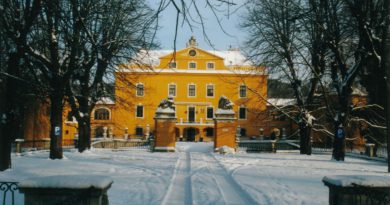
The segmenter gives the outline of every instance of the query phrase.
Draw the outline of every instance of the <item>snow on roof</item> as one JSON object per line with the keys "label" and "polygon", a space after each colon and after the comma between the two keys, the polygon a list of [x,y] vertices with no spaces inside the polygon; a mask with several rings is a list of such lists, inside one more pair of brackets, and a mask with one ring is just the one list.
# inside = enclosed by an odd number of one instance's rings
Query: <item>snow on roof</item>
{"label": "snow on roof", "polygon": [[357,87],[352,87],[352,91],[351,95],[363,96],[367,96],[367,94],[364,90]]}
{"label": "snow on roof", "polygon": [[[247,60],[247,59],[239,50],[217,51],[209,50],[205,50],[205,51],[218,56],[222,58],[224,58],[224,64],[227,66],[251,66],[254,64]],[[169,54],[175,52],[172,50],[151,50],[147,51],[145,50],[141,50],[137,55],[137,57],[133,60],[136,62],[140,64],[153,65],[159,65],[160,60],[158,58]]]}
{"label": "snow on roof", "polygon": [[334,176],[326,176],[323,178],[323,182],[328,183],[332,185],[346,187],[362,186],[375,187],[390,187],[390,177],[384,176],[380,176],[360,175],[338,175]]}
{"label": "snow on roof", "polygon": [[285,106],[292,105],[296,104],[296,100],[292,98],[270,98],[266,101],[268,101],[267,105],[270,106],[270,105],[279,106]]}
{"label": "snow on roof", "polygon": [[37,177],[24,180],[20,182],[18,186],[22,188],[64,188],[79,189],[96,188],[103,189],[109,187],[113,183],[112,179],[106,176],[81,175],[63,175],[61,176],[57,175],[55,176]]}
{"label": "snow on roof", "polygon": [[226,51],[206,51],[221,57],[224,58],[224,64],[227,66],[236,66],[234,65],[241,66],[251,66],[254,64],[247,60],[247,58],[238,50],[230,50]]}
{"label": "snow on roof", "polygon": [[97,101],[96,104],[103,104],[107,105],[111,104],[111,105],[116,103],[109,97],[101,97],[103,98],[99,98],[101,99]]}

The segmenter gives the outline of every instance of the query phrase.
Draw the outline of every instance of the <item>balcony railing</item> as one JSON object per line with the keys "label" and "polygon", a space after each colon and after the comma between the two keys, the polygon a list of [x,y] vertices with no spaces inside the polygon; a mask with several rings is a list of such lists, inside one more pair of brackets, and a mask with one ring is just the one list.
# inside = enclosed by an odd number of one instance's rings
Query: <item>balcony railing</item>
{"label": "balcony railing", "polygon": [[178,122],[175,124],[180,125],[208,125],[213,126],[214,124],[215,123],[211,120],[205,120],[202,118],[201,118],[197,121],[191,121],[185,120],[182,118],[180,118]]}

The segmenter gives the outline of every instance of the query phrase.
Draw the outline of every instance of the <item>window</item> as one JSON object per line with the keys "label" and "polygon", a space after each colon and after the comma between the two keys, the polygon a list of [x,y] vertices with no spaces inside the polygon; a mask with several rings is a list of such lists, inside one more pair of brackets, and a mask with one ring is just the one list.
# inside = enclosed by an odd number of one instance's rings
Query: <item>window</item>
{"label": "window", "polygon": [[102,108],[98,108],[100,109],[96,109],[94,115],[94,119],[97,120],[109,120],[110,114],[108,109]]}
{"label": "window", "polygon": [[215,66],[214,62],[208,62],[207,65],[207,69],[211,69],[211,70],[215,69]]}
{"label": "window", "polygon": [[143,128],[141,127],[136,127],[135,134],[137,136],[143,136]]}
{"label": "window", "polygon": [[169,84],[168,87],[168,96],[170,96],[175,97],[176,95],[176,85],[174,84]]}
{"label": "window", "polygon": [[246,96],[246,91],[247,87],[244,85],[240,85],[239,90],[239,95],[241,98],[245,98],[247,95]]}
{"label": "window", "polygon": [[207,137],[211,137],[214,136],[214,129],[212,128],[206,128],[206,135]]}
{"label": "window", "polygon": [[188,96],[191,97],[195,97],[196,95],[196,85],[192,84],[188,85]]}
{"label": "window", "polygon": [[136,96],[144,96],[144,85],[142,84],[137,84],[136,87]]}
{"label": "window", "polygon": [[190,62],[188,65],[188,69],[196,69],[196,66],[197,68],[196,62]]}
{"label": "window", "polygon": [[207,107],[207,114],[206,118],[208,119],[212,119],[214,117],[213,108],[214,107]]}
{"label": "window", "polygon": [[136,117],[139,118],[143,118],[144,113],[143,112],[143,107],[144,109],[143,105],[137,105],[136,110]]}
{"label": "window", "polygon": [[239,110],[239,119],[246,119],[246,108],[244,107],[240,107]]}
{"label": "window", "polygon": [[194,50],[190,50],[189,53],[190,56],[195,56],[196,55],[196,51]]}
{"label": "window", "polygon": [[214,97],[214,85],[206,85],[206,93],[207,97]]}
{"label": "window", "polygon": [[240,131],[240,135],[242,136],[246,136],[247,134],[246,133],[246,129],[245,128],[241,128]]}
{"label": "window", "polygon": [[169,64],[169,68],[175,69],[177,65],[176,62],[170,62]]}

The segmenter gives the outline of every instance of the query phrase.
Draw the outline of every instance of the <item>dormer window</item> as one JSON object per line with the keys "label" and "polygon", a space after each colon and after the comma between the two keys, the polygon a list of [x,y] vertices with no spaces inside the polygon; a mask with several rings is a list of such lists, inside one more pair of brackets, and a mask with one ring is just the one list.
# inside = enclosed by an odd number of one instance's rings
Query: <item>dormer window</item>
{"label": "dormer window", "polygon": [[188,69],[196,69],[197,67],[196,62],[189,62],[188,67]]}
{"label": "dormer window", "polygon": [[140,96],[138,97],[144,96],[144,85],[142,83],[138,83],[136,86],[136,96]]}
{"label": "dormer window", "polygon": [[176,69],[177,64],[175,63],[177,62],[170,62],[169,64],[169,68],[174,69]]}
{"label": "dormer window", "polygon": [[208,68],[206,69],[213,70],[215,69],[215,63],[213,62],[208,62],[206,67]]}

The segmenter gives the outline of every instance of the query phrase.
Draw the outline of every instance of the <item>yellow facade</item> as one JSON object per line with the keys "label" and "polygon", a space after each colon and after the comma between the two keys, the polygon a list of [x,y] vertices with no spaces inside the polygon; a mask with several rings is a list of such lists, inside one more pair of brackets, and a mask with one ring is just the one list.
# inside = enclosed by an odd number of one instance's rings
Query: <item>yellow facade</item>
{"label": "yellow facade", "polygon": [[[217,111],[219,98],[224,95],[233,102],[238,125],[245,130],[244,134],[248,136],[257,135],[262,125],[257,116],[266,110],[266,103],[263,99],[267,94],[267,76],[262,68],[250,66],[246,63],[236,63],[235,58],[238,51],[225,52],[226,56],[233,60],[225,59],[216,53],[206,51],[199,48],[191,40],[187,48],[158,56],[159,63],[149,64],[139,61],[119,66],[119,70],[115,74],[115,104],[109,105],[99,104],[98,107],[106,108],[110,114],[108,120],[92,120],[92,137],[99,137],[96,130],[103,126],[112,131],[113,138],[124,138],[127,132],[129,138],[141,138],[149,131],[152,135],[154,131],[154,119],[156,110],[160,102],[169,96],[173,97],[175,103],[177,121],[175,125],[176,138],[191,141],[209,141],[213,140],[214,127],[213,114]],[[64,131],[73,129],[65,123]],[[152,58],[145,53],[141,60]]]}

